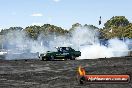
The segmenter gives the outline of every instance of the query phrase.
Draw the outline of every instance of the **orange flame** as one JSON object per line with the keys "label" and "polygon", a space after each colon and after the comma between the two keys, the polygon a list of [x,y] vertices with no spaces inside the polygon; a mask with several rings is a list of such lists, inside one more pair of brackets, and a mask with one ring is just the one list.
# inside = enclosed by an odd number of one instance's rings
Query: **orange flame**
{"label": "orange flame", "polygon": [[86,74],[85,69],[80,66],[79,65],[78,71],[80,76],[84,76]]}

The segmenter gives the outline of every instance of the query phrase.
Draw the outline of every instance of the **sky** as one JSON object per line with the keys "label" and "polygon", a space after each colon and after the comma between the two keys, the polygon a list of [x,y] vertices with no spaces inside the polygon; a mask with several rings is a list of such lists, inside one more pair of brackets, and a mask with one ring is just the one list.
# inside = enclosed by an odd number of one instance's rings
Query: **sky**
{"label": "sky", "polygon": [[[40,25],[47,24],[47,23],[62,27],[62,28],[67,29],[71,28],[71,26],[75,23],[81,23],[82,25],[87,24],[91,24],[96,26],[99,27],[103,27],[103,24],[113,16],[125,16],[131,23],[132,21],[132,0],[0,0],[0,29],[3,29],[11,27],[19,26],[24,28],[31,25]],[[102,25],[100,26],[98,24],[99,19],[100,15],[102,18]]]}

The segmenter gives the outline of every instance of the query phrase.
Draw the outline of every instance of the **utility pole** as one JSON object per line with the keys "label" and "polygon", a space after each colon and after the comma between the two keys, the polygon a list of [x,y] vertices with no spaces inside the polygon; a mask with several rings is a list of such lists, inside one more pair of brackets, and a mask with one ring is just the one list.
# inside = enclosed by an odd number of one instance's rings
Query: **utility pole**
{"label": "utility pole", "polygon": [[100,26],[101,24],[101,17],[100,15],[99,24]]}
{"label": "utility pole", "polygon": [[78,35],[78,52],[79,50],[80,45],[79,34]]}

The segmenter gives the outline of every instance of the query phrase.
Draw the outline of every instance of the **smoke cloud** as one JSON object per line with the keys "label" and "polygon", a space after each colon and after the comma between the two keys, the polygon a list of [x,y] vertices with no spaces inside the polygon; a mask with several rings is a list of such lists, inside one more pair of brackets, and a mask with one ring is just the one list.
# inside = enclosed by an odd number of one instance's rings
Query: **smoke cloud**
{"label": "smoke cloud", "polygon": [[[95,30],[83,27],[79,28],[73,32],[73,44],[77,46],[78,43],[79,51],[80,49],[82,55],[81,56],[79,59],[90,59],[103,58],[108,57],[106,58],[113,57],[127,56],[128,52],[128,47],[127,43],[123,41],[116,38],[108,40],[108,41],[107,45],[102,45],[99,40],[98,38],[99,32],[98,34],[98,29],[95,29]],[[77,50],[77,47],[76,48]]]}
{"label": "smoke cloud", "polygon": [[108,45],[106,46],[102,45],[99,40],[98,37],[99,36],[98,29],[91,29],[87,27],[77,27],[76,29],[71,32],[71,36],[59,36],[59,35],[55,33],[46,35],[42,34],[41,33],[37,40],[33,40],[27,37],[25,32],[21,31],[16,31],[12,33],[8,33],[4,38],[5,38],[3,42],[4,44],[4,45],[8,51],[8,54],[6,55],[6,59],[26,59],[33,58],[31,59],[38,58],[38,53],[44,53],[47,51],[52,51],[56,50],[55,47],[66,46],[68,46],[73,48],[76,50],[80,50],[81,52],[81,57],[80,55],[79,59],[92,59],[110,57],[115,57],[126,56],[128,52],[128,43],[120,40],[118,39],[117,38],[108,40]]}

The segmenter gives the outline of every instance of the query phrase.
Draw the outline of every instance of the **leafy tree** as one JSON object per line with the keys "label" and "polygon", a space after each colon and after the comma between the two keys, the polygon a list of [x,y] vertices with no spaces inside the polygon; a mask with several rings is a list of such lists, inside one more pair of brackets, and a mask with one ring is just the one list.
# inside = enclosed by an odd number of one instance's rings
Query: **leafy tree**
{"label": "leafy tree", "polygon": [[125,27],[124,34],[125,37],[132,38],[132,23],[129,24],[129,25]]}
{"label": "leafy tree", "polygon": [[40,26],[37,26],[36,25],[32,26],[26,27],[24,31],[25,31],[27,36],[33,39],[37,39],[37,37],[38,37],[40,33],[39,28],[40,30]]}
{"label": "leafy tree", "polygon": [[75,30],[77,27],[81,27],[83,26],[79,23],[74,23],[76,24],[73,24],[69,31],[70,31],[70,32]]}
{"label": "leafy tree", "polygon": [[69,32],[71,32],[78,28],[78,27],[82,27],[90,29],[99,29],[99,28],[93,25],[87,25],[89,24],[81,25],[80,23],[76,23],[72,25],[72,28],[70,28]]}
{"label": "leafy tree", "polygon": [[110,28],[114,26],[117,27],[122,26],[123,27],[128,25],[129,23],[129,21],[124,17],[126,16],[114,16],[104,24],[105,28]]}
{"label": "leafy tree", "polygon": [[93,25],[87,25],[89,24],[81,25],[80,23],[76,23],[72,25],[72,27],[68,30],[64,29],[60,27],[58,27],[54,25],[49,24],[45,24],[41,26],[35,26],[37,25],[31,26],[29,26],[24,29],[21,27],[11,27],[8,29],[2,29],[0,33],[0,35],[7,35],[7,34],[11,36],[11,38],[15,38],[17,36],[13,33],[15,33],[15,31],[25,32],[28,37],[35,40],[39,38],[38,37],[39,35],[48,36],[50,37],[50,35],[62,36],[66,36],[67,37],[71,36],[72,31],[76,30],[78,26],[79,27],[86,28],[93,30],[98,29],[98,30],[100,34],[99,38],[102,39],[108,39],[116,37],[121,38],[127,37],[128,38],[132,38],[132,22],[131,24],[125,16],[113,16],[112,18],[107,21],[104,25],[104,28],[100,29],[97,27]]}
{"label": "leafy tree", "polygon": [[100,38],[103,38],[108,39],[116,37],[119,38],[123,38],[127,37],[128,38],[132,38],[131,34],[132,24],[130,23],[129,23],[128,19],[125,18],[125,16],[115,16],[113,17],[104,24],[104,28],[101,30],[100,31]]}
{"label": "leafy tree", "polygon": [[59,35],[66,35],[64,34],[68,33],[68,31],[63,29],[60,27],[58,27],[53,25],[47,24],[42,25],[44,26],[35,26],[37,25],[26,27],[25,29],[27,36],[33,39],[37,39],[40,34],[45,36],[48,35],[54,35],[52,34]]}
{"label": "leafy tree", "polygon": [[0,33],[0,34],[4,35],[8,33],[18,31],[22,31],[24,29],[21,27],[11,27],[8,29],[2,29]]}
{"label": "leafy tree", "polygon": [[93,25],[89,25],[85,24],[86,25],[82,26],[90,29],[99,29],[99,28]]}

